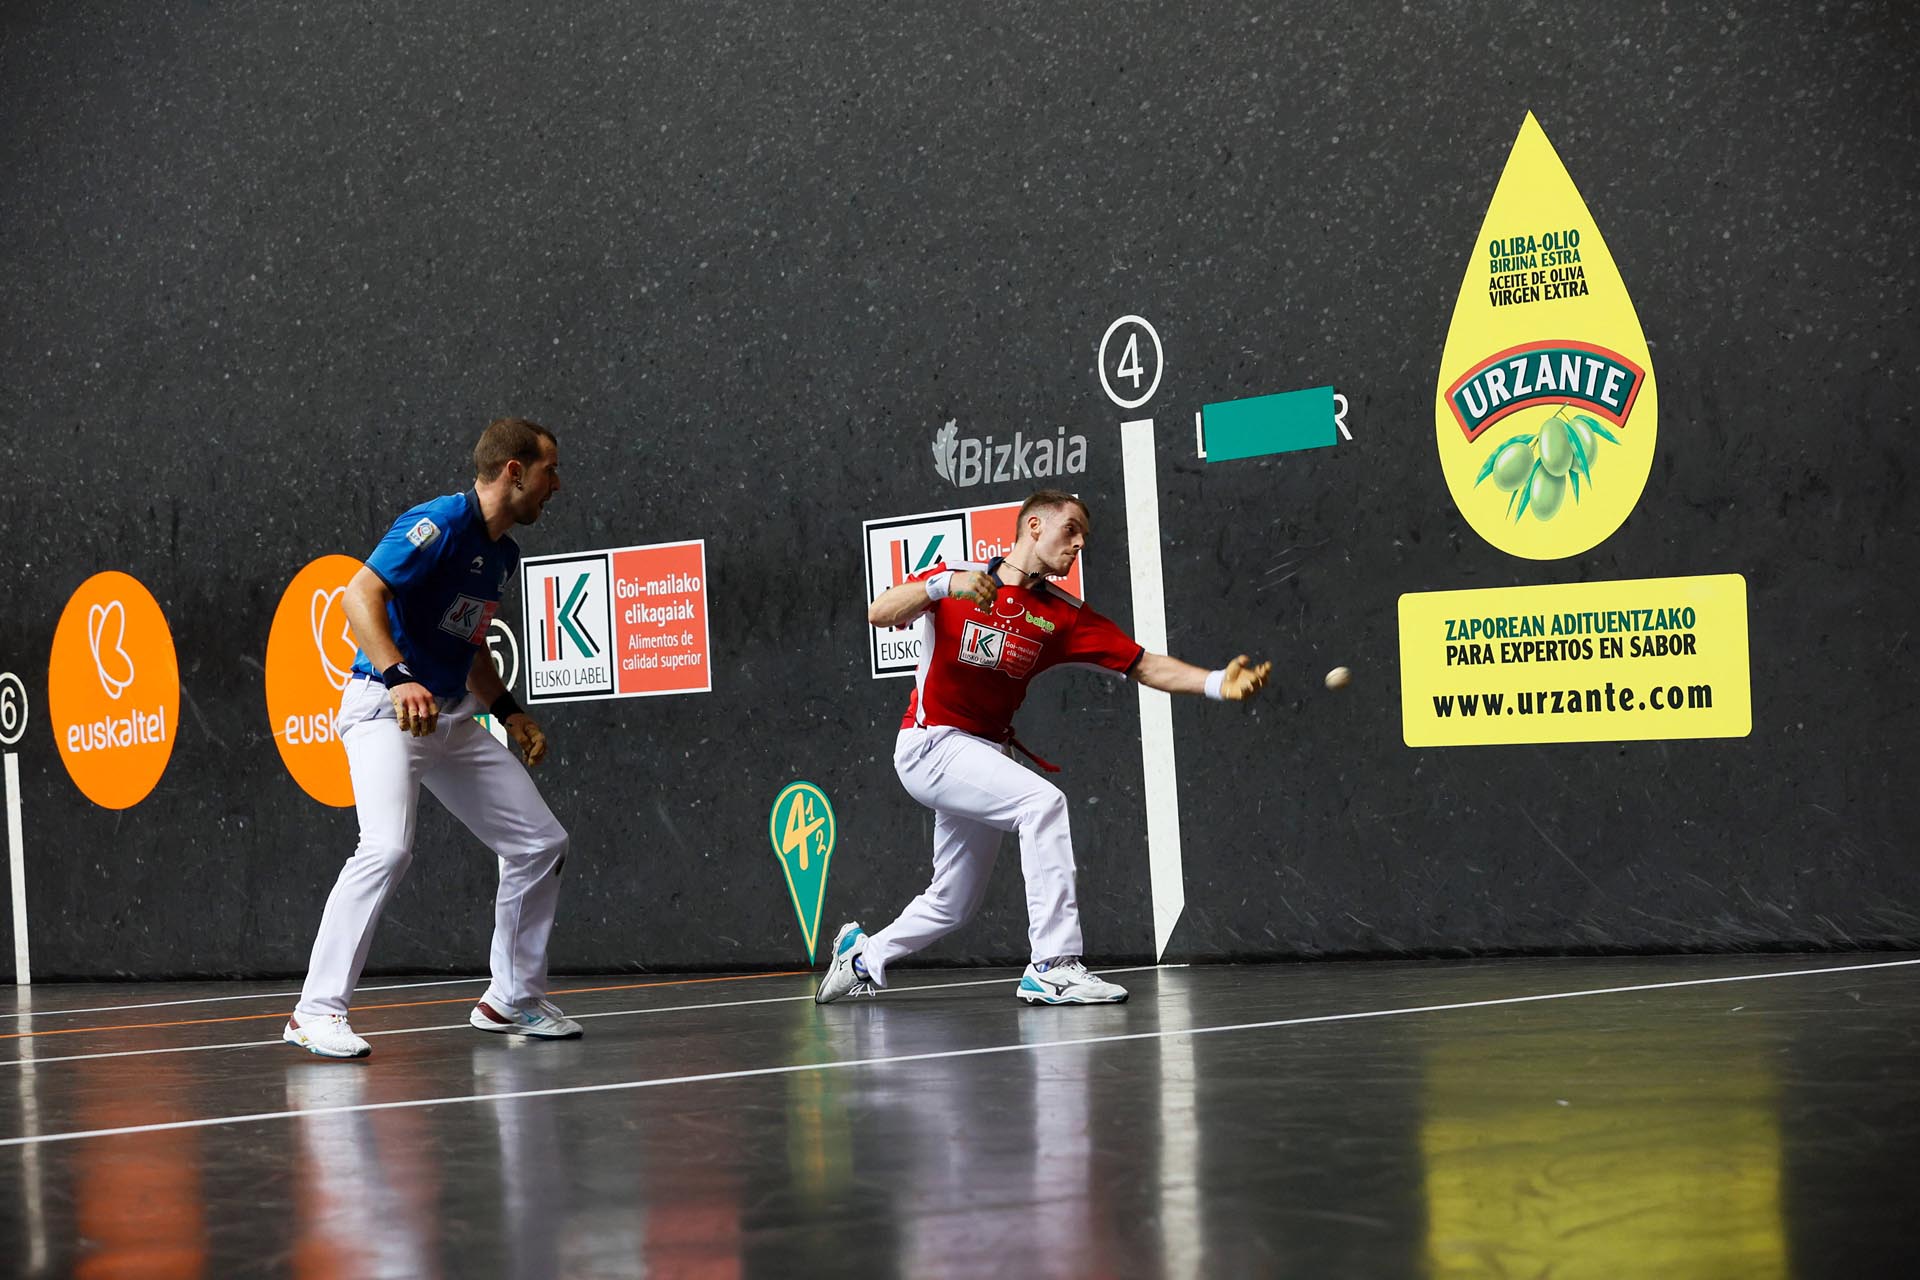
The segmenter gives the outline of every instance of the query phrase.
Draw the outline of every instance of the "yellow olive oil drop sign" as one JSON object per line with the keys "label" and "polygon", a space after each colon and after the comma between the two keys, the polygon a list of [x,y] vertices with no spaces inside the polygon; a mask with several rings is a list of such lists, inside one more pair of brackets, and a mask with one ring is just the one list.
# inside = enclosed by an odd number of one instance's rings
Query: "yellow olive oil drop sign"
{"label": "yellow olive oil drop sign", "polygon": [[1440,366],[1436,397],[1436,432],[1441,463],[1452,497],[1474,530],[1496,547],[1518,557],[1549,561],[1576,555],[1602,542],[1621,525],[1638,500],[1651,468],[1658,400],[1648,347],[1624,283],[1594,219],[1536,119],[1527,115],[1491,201],[1457,302]]}

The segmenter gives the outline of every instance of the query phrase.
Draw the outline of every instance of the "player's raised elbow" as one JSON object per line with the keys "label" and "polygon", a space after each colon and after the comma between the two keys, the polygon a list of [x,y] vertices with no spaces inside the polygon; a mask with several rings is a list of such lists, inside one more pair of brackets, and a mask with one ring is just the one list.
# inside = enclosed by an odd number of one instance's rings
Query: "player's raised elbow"
{"label": "player's raised elbow", "polygon": [[876,629],[884,629],[903,626],[912,621],[917,615],[916,611],[885,607],[882,603],[877,602],[869,607],[868,616],[869,624]]}
{"label": "player's raised elbow", "polygon": [[919,616],[928,604],[923,589],[916,583],[907,583],[888,589],[870,603],[868,611],[868,623],[876,629],[902,626]]}

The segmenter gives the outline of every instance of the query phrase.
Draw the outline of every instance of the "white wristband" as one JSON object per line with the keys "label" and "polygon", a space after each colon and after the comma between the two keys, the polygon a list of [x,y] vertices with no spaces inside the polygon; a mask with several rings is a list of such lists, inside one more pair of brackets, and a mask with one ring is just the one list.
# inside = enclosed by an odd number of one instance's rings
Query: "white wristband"
{"label": "white wristband", "polygon": [[1217,669],[1208,674],[1205,685],[1204,693],[1207,698],[1213,700],[1224,700],[1223,685],[1227,673],[1226,669]]}
{"label": "white wristband", "polygon": [[954,571],[946,571],[923,580],[929,601],[938,601],[948,596]]}

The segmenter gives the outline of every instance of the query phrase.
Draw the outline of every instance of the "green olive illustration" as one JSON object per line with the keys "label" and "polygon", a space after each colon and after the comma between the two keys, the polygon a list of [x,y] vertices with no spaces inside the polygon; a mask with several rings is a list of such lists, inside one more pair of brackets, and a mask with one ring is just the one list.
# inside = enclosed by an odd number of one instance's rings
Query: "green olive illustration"
{"label": "green olive illustration", "polygon": [[[1544,470],[1557,479],[1564,478],[1574,462],[1574,449],[1567,424],[1557,419],[1548,420],[1539,433],[1539,454]],[[1548,512],[1542,519],[1550,518],[1552,513]]]}
{"label": "green olive illustration", "polygon": [[1580,418],[1575,418],[1569,425],[1580,447],[1580,452],[1586,463],[1585,469],[1590,471],[1592,463],[1597,459],[1596,438],[1590,427]]}
{"label": "green olive illustration", "polygon": [[1555,475],[1548,471],[1543,464],[1542,468],[1534,473],[1529,489],[1529,508],[1534,516],[1541,521],[1551,520],[1560,508],[1565,498],[1567,483],[1563,476]]}
{"label": "green olive illustration", "polygon": [[1493,463],[1492,478],[1500,490],[1511,492],[1518,489],[1526,480],[1533,463],[1532,449],[1528,444],[1516,441],[1505,446],[1497,455]]}

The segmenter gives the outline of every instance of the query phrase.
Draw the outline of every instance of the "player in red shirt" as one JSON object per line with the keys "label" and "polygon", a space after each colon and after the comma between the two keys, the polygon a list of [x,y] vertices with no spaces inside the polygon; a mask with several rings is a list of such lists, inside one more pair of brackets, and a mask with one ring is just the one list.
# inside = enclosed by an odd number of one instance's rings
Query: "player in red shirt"
{"label": "player in red shirt", "polygon": [[1066,492],[1042,489],[1021,505],[1013,548],[987,564],[940,565],[882,593],[868,608],[873,627],[920,626],[923,657],[896,745],[894,767],[909,794],[935,812],[934,880],[891,924],[870,937],[853,921],[836,934],[830,967],[815,996],[819,1004],[884,987],[888,965],[929,945],[965,923],[981,903],[1003,832],[1018,832],[1028,902],[1031,957],[1016,994],[1028,1003],[1069,1004],[1121,1002],[1128,993],[1084,968],[1066,798],[1056,786],[1010,759],[1011,723],[1033,676],[1057,664],[1079,662],[1101,666],[1159,690],[1240,701],[1264,686],[1272,663],[1251,664],[1245,654],[1213,672],[1164,655],[1148,653],[1115,624],[1046,580],[1070,572],[1087,539],[1091,519],[1083,502]]}

